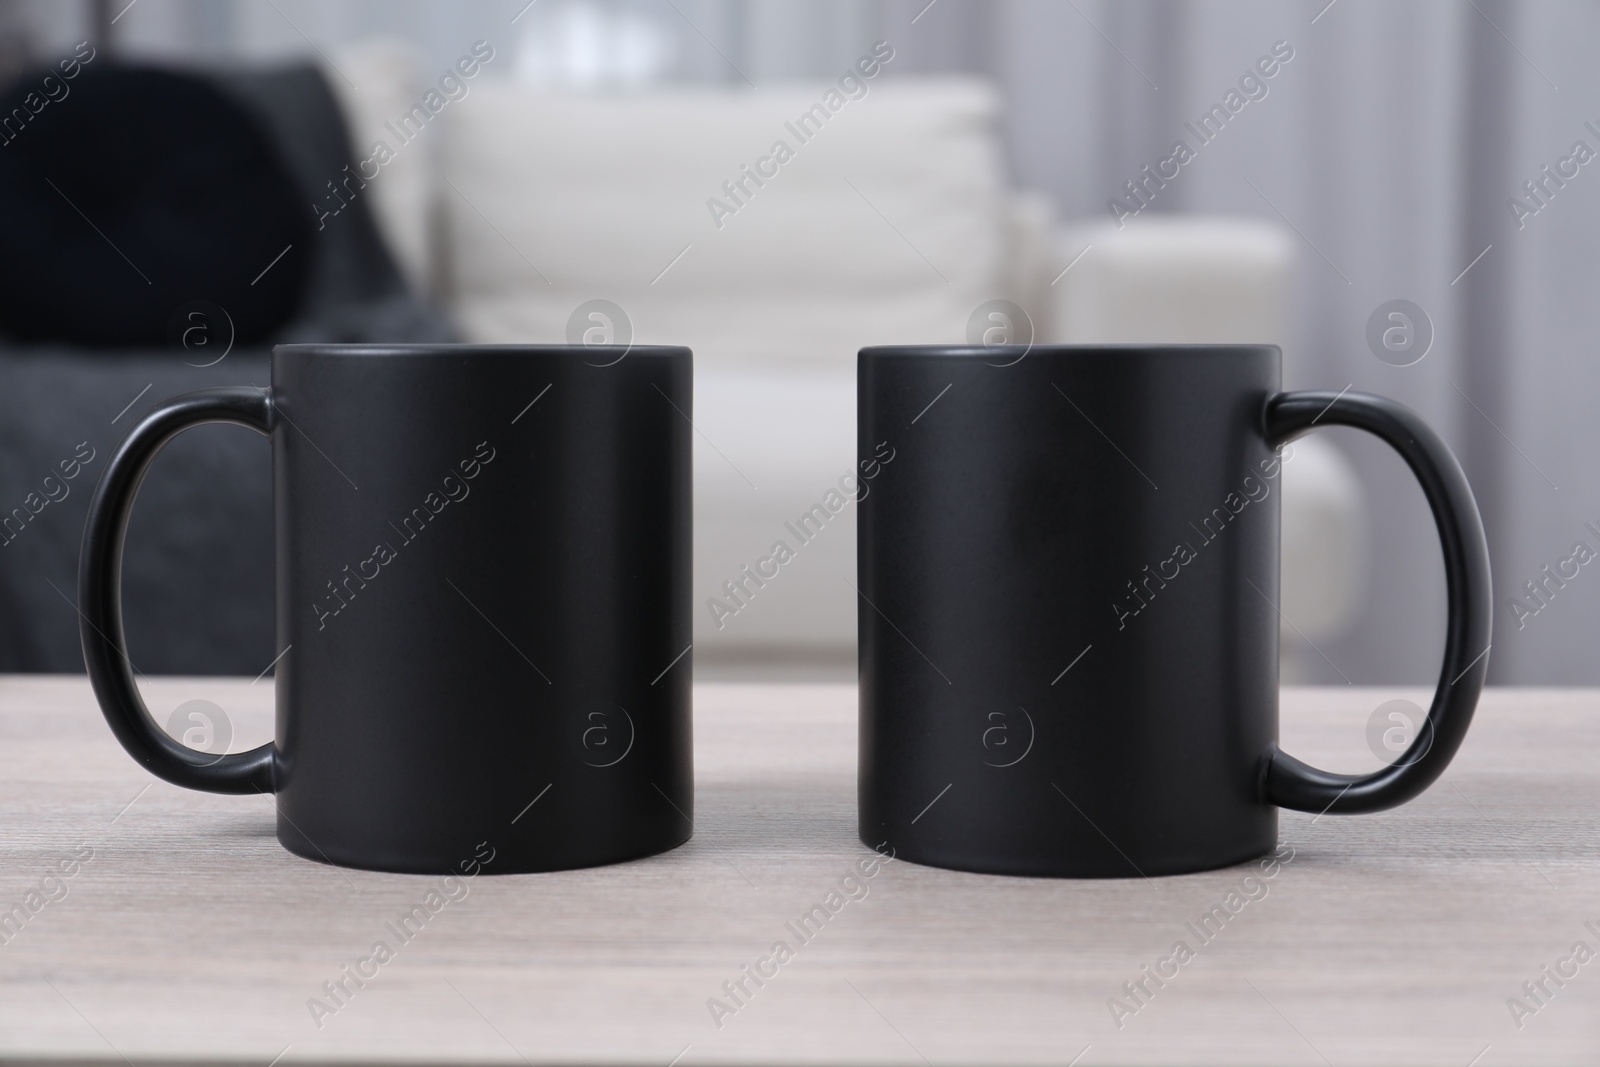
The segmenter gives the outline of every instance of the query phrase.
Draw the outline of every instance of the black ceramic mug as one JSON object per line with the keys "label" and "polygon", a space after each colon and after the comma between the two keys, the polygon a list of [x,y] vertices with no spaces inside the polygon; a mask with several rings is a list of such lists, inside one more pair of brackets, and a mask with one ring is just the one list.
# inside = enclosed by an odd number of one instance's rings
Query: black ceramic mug
{"label": "black ceramic mug", "polygon": [[[1280,392],[1280,352],[1270,345],[1199,346],[882,347],[861,350],[858,368],[858,449],[864,463],[892,448],[894,459],[859,510],[860,836],[873,847],[888,842],[898,857],[936,866],[1006,874],[1105,877],[1169,874],[1219,867],[1262,855],[1276,845],[1278,807],[1339,814],[1382,810],[1415,797],[1442,773],[1465,735],[1485,678],[1490,634],[1490,576],[1483,527],[1470,489],[1454,457],[1417,415],[1391,400],[1356,393]],[[1318,771],[1278,749],[1279,491],[1285,443],[1317,426],[1357,426],[1394,446],[1419,479],[1439,528],[1449,595],[1445,652],[1437,693],[1411,747],[1387,768],[1361,777]]]}
{"label": "black ceramic mug", "polygon": [[[218,793],[276,793],[278,840],[297,855],[355,867],[404,872],[454,872],[488,844],[495,858],[482,869],[502,873],[564,869],[619,861],[673,848],[691,833],[691,353],[683,348],[636,346],[600,354],[588,346],[288,345],[274,349],[271,389],[227,388],[188,393],[160,404],[133,429],[109,463],[89,509],[79,575],[82,641],[90,680],[112,730],[133,757],[168,782]],[[277,650],[275,741],[221,758],[187,749],[158,728],[140,698],[126,652],[119,585],[123,538],[141,477],[164,444],[187,428],[218,421],[246,426],[270,438],[274,486]]]}

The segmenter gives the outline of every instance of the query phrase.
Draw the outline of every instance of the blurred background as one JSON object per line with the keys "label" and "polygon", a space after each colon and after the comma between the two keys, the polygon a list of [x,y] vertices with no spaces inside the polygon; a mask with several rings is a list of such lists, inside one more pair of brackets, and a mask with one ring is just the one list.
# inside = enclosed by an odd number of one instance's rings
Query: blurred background
{"label": "blurred background", "polygon": [[[361,0],[0,0],[0,191],[7,218],[0,250],[0,671],[78,670],[73,574],[87,496],[110,450],[144,407],[188,387],[267,380],[266,348],[276,340],[642,341],[690,344],[696,351],[696,670],[703,677],[850,677],[854,669],[854,515],[848,505],[767,585],[741,598],[726,588],[855,464],[853,352],[880,342],[1249,341],[1283,345],[1286,387],[1381,392],[1420,409],[1460,456],[1486,518],[1496,582],[1494,684],[1597,684],[1600,581],[1585,561],[1600,550],[1596,343],[1600,154],[1600,9],[1576,2],[1113,2],[1109,0],[526,0],[438,3]],[[1443,573],[1430,515],[1407,470],[1383,445],[1337,428],[1300,444],[1283,477],[1285,680],[1333,684],[1432,682],[1443,637]],[[153,472],[131,529],[125,585],[132,656],[146,673],[258,673],[272,662],[269,451],[247,432],[216,429],[178,441]]]}

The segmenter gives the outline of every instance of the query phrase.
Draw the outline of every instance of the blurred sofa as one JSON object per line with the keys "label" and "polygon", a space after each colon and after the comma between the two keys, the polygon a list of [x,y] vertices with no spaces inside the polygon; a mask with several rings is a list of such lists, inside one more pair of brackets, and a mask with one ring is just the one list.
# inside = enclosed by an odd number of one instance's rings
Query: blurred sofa
{"label": "blurred sofa", "polygon": [[[1044,196],[1014,188],[1005,175],[997,91],[979,79],[869,80],[823,122],[802,123],[831,88],[825,81],[762,90],[674,89],[641,94],[569,94],[485,80],[440,116],[438,136],[376,208],[411,276],[447,308],[467,339],[492,342],[576,340],[573,313],[599,299],[615,305],[601,325],[606,338],[690,345],[695,351],[695,651],[702,668],[854,662],[855,518],[847,506],[780,573],[740,604],[724,588],[855,467],[854,352],[868,343],[967,342],[1000,323],[1008,341],[1239,341],[1286,342],[1295,247],[1281,227],[1246,220],[1151,218],[1126,227],[1063,225]],[[1339,633],[1351,620],[1363,590],[1365,523],[1359,486],[1336,448],[1315,439],[1304,442],[1285,482],[1285,612],[1313,641]],[[405,54],[379,46],[344,58],[362,92],[341,85],[357,140],[377,139],[407,96]],[[770,161],[780,140],[794,152],[782,165]]]}
{"label": "blurred sofa", "polygon": [[[785,570],[730,616],[710,610],[729,583],[855,467],[854,352],[867,343],[966,342],[1001,324],[1006,339],[1082,341],[1284,341],[1293,247],[1273,228],[1251,223],[1149,219],[1119,231],[1061,225],[1045,197],[1012,188],[1001,156],[1000,103],[991,85],[971,79],[878,79],[830,113],[827,82],[745,92],[683,88],[640,95],[566,95],[481,76],[415,135],[354,200],[356,224],[369,212],[388,254],[378,271],[393,316],[328,314],[285,333],[297,339],[430,339],[451,331],[427,306],[443,308],[465,341],[558,342],[584,337],[691,345],[695,361],[695,655],[702,668],[851,668],[855,640],[855,517],[846,506]],[[271,660],[266,449],[230,431],[203,431],[206,440],[179,440],[151,476],[171,489],[142,499],[130,540],[128,628],[142,669],[252,673]],[[1285,467],[1285,611],[1316,639],[1346,626],[1363,580],[1360,493],[1338,453],[1313,442],[1319,460]],[[366,158],[434,84],[429,72],[401,48],[378,44],[336,55],[341,74],[325,78],[348,127],[352,158]],[[94,390],[127,397],[159,380],[102,439],[108,444],[159,394],[204,383],[171,351],[48,371],[37,396],[104,373]],[[62,643],[76,620],[58,604],[42,638],[7,659],[0,640],[0,669],[72,669]],[[36,563],[69,593],[85,486],[56,517],[56,546]],[[240,380],[265,381],[265,359],[244,354],[230,362]],[[53,443],[0,470],[20,480]],[[6,613],[47,611],[38,588]],[[19,364],[0,344],[0,375],[15,378]],[[792,148],[783,164],[764,163],[780,139]],[[173,634],[181,655],[157,646],[152,635]],[[22,448],[16,433],[0,446],[0,457]],[[10,579],[0,558],[0,598]]]}

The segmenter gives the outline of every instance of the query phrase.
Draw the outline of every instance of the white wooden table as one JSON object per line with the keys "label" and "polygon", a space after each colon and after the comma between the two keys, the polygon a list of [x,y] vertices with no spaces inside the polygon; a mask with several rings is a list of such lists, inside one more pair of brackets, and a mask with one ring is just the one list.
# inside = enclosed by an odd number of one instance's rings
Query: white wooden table
{"label": "white wooden table", "polygon": [[[1284,814],[1281,834],[1294,856],[1208,945],[1185,927],[1240,886],[1250,866],[1186,877],[1084,882],[988,877],[889,863],[806,945],[785,928],[873,855],[854,836],[854,688],[839,686],[701,686],[696,689],[697,835],[682,849],[637,863],[571,873],[476,878],[318,1027],[307,1004],[440,880],[342,870],[293,858],[275,843],[270,800],[189,793],[147,777],[114,743],[82,678],[0,678],[0,913],[22,904],[28,918],[0,942],[0,1059],[105,1062],[639,1063],[1200,1063],[1593,1063],[1600,1059],[1600,958],[1586,963],[1518,1026],[1507,1003],[1583,941],[1600,953],[1600,692],[1547,690],[1491,691],[1455,767],[1421,799],[1391,814],[1348,818]],[[1285,693],[1285,747],[1336,770],[1375,767],[1363,736],[1369,714],[1386,699],[1423,693],[1342,688]],[[268,738],[271,684],[209,679],[147,682],[147,697],[158,718],[195,696],[217,701],[235,720],[235,749]],[[1182,939],[1197,947],[1195,957],[1118,1027],[1107,1002]],[[717,1027],[706,1003],[783,939],[796,955]],[[76,851],[93,857],[47,881]]]}

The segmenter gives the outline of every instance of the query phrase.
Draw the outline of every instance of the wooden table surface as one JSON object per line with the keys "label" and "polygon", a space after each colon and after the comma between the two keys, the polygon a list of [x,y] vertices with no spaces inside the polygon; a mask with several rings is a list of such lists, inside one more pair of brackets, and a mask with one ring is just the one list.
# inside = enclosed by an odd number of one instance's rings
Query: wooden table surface
{"label": "wooden table surface", "polygon": [[[269,1062],[734,1063],[1425,1063],[1470,1065],[1600,1062],[1600,959],[1573,957],[1575,942],[1600,953],[1600,691],[1491,690],[1455,766],[1418,802],[1364,818],[1284,814],[1280,835],[1293,856],[1267,880],[1253,865],[1192,876],[1091,882],[988,877],[887,862],[807,944],[789,934],[790,924],[873,857],[855,835],[853,687],[700,685],[696,690],[697,835],[682,849],[639,862],[571,873],[476,878],[335,1011],[315,1020],[309,1005],[440,880],[344,870],[296,859],[275,844],[270,798],[203,796],[149,778],[114,743],[82,678],[0,678],[0,913],[22,905],[27,920],[0,938],[0,1059],[82,1062]],[[1344,688],[1285,691],[1284,745],[1335,770],[1372,769],[1365,725],[1380,702],[1421,692]],[[268,738],[271,682],[165,679],[144,685],[158,719],[188,698],[212,699],[232,716],[236,749]],[[796,955],[718,1025],[707,1003],[782,939]],[[1195,955],[1133,1012],[1115,1018],[1109,1003],[1182,939]],[[1212,941],[1202,944],[1188,926],[1235,890],[1250,898]],[[1533,1001],[1522,988],[1530,980],[1550,991]]]}

